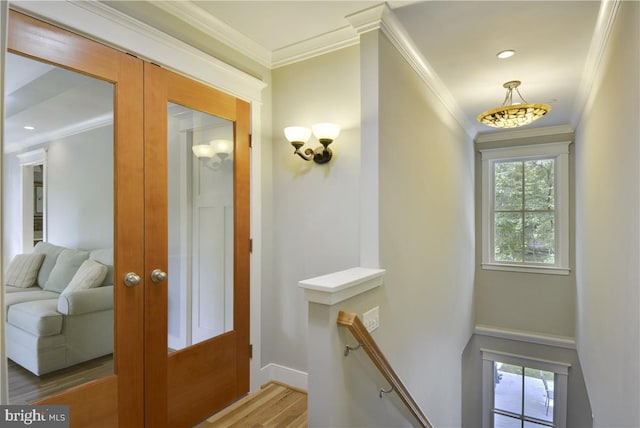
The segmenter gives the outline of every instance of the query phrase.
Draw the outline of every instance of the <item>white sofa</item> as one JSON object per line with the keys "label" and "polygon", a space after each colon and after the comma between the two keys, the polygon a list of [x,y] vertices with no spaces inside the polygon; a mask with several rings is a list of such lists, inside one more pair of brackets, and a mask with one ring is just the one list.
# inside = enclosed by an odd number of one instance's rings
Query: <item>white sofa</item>
{"label": "white sofa", "polygon": [[113,296],[113,249],[103,249],[88,251],[69,249],[41,241],[36,246],[32,254],[17,256],[11,263],[5,276],[6,346],[8,357],[36,375],[40,375],[108,354],[113,352],[114,327]]}

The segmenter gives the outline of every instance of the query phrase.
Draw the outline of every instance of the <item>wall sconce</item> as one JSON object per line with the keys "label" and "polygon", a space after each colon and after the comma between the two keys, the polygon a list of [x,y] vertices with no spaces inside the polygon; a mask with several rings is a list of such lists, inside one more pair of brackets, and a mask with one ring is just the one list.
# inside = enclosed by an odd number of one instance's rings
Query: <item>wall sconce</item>
{"label": "wall sconce", "polygon": [[196,145],[192,146],[192,150],[195,156],[199,158],[207,158],[211,159],[205,164],[213,169],[219,169],[222,164],[229,158],[233,150],[233,143],[232,141],[221,139],[209,141],[209,144]]}
{"label": "wall sconce", "polygon": [[[319,164],[328,163],[332,156],[332,152],[328,147],[340,133],[340,126],[330,123],[319,123],[312,126],[312,130],[305,127],[295,126],[285,128],[284,132],[287,139],[295,149],[294,154],[298,155],[306,161],[314,161]],[[307,148],[303,153],[301,150],[302,146],[309,140],[312,131],[317,140],[323,145],[315,149]]]}

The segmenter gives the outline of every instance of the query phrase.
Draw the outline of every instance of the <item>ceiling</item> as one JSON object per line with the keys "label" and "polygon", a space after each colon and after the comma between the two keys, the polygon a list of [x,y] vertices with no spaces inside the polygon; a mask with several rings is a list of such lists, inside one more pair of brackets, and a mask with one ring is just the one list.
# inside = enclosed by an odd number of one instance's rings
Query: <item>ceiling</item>
{"label": "ceiling", "polygon": [[[471,136],[497,131],[477,123],[476,117],[480,112],[501,105],[505,94],[502,84],[510,80],[522,80],[520,91],[527,102],[548,103],[553,107],[549,114],[528,127],[568,125],[574,127],[585,101],[604,36],[599,1],[484,1],[388,1],[387,5],[405,33],[423,68],[423,76]],[[184,0],[180,1],[103,1],[107,5],[213,55],[214,47],[226,46],[240,52],[258,64],[272,69],[344,46],[356,44],[359,36],[347,17],[382,3],[378,1],[229,1]],[[10,71],[13,61],[7,61],[7,98],[30,95],[29,86],[43,79],[63,79],[55,69],[17,64],[14,73]],[[5,140],[9,143],[28,140],[35,142],[37,137],[24,135],[26,105],[32,102],[49,112],[44,106],[47,97],[40,94],[30,100],[14,101],[22,106],[12,115],[8,104],[7,133]],[[93,106],[91,110],[84,108],[85,113],[94,115],[82,119],[84,125],[104,122],[110,113]],[[514,49],[517,53],[511,58],[501,61],[495,55],[503,49]],[[70,91],[66,96],[73,96],[71,85],[57,83],[57,87]],[[49,99],[61,94],[48,94]],[[87,93],[84,87],[77,94]]]}
{"label": "ceiling", "polygon": [[[598,31],[600,1],[525,1],[513,0],[491,1],[450,1],[388,1],[387,4],[421,56],[436,90],[454,114],[465,117],[459,121],[471,136],[497,130],[477,123],[476,118],[480,112],[501,105],[506,92],[502,85],[509,80],[522,80],[520,91],[527,102],[546,103],[552,105],[552,112],[529,127],[574,125],[584,102],[591,65],[588,60],[592,42]],[[214,42],[206,37],[224,41],[229,45],[271,69],[306,57],[305,51],[322,52],[319,46],[326,42],[327,51],[342,43],[346,46],[358,38],[347,16],[381,4],[381,1],[268,1],[182,1],[105,2],[111,6],[204,50]],[[517,52],[511,59],[499,60],[495,54],[504,49],[513,49]]]}

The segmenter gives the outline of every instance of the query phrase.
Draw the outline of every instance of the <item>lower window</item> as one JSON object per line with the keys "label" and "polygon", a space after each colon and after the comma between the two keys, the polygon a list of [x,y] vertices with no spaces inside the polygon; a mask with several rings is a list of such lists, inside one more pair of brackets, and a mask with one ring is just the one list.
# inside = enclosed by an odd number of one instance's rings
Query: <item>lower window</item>
{"label": "lower window", "polygon": [[493,426],[497,428],[526,427],[537,427],[554,426],[554,394],[555,374],[549,371],[539,370],[524,366],[503,363],[496,360],[494,364],[494,405],[492,410],[494,422]]}
{"label": "lower window", "polygon": [[568,369],[568,364],[535,359],[523,356],[483,350],[483,428],[523,428],[556,427],[564,428],[566,424],[566,396]]}

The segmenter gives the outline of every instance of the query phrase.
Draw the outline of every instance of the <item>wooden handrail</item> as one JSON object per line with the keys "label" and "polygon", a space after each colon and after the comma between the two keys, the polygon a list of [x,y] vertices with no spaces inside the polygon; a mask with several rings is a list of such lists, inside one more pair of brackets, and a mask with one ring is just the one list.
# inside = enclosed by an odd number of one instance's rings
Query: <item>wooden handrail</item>
{"label": "wooden handrail", "polygon": [[354,337],[362,346],[367,354],[386,380],[390,383],[394,391],[397,393],[401,400],[422,427],[429,428],[434,428],[413,398],[402,381],[391,366],[362,322],[355,313],[339,311],[337,322],[339,326],[346,327]]}

